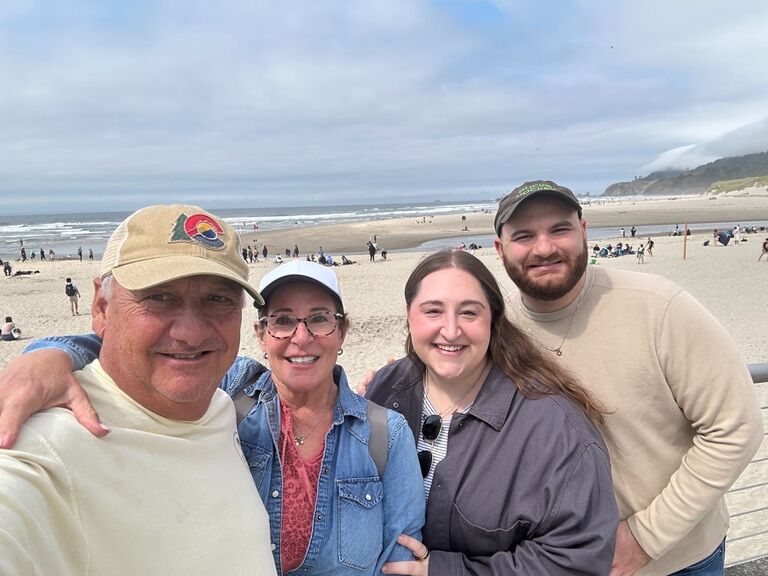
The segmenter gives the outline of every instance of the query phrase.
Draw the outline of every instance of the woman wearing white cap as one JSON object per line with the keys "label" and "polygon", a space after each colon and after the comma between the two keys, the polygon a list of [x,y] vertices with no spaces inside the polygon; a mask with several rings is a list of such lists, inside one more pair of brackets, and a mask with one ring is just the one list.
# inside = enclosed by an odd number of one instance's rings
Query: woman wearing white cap
{"label": "woman wearing white cap", "polygon": [[[334,271],[309,261],[294,260],[265,274],[258,289],[264,301],[255,329],[270,369],[251,359],[239,357],[220,386],[233,396],[242,415],[238,428],[241,445],[255,483],[269,513],[274,559],[279,572],[318,575],[380,575],[384,562],[414,560],[410,551],[396,541],[402,532],[419,541],[424,520],[423,488],[413,438],[404,417],[393,411],[382,412],[382,429],[372,434],[367,401],[350,390],[343,369],[336,364],[349,324]],[[95,336],[75,336],[37,341],[31,349],[56,348],[69,352],[76,369],[97,356],[100,342]],[[40,378],[49,390],[59,371],[70,368],[70,357],[62,355],[65,364],[52,363],[42,368],[37,360],[35,370],[49,369],[49,374]],[[383,447],[384,461],[373,453],[376,433]],[[34,354],[14,360],[18,369],[34,358]]]}

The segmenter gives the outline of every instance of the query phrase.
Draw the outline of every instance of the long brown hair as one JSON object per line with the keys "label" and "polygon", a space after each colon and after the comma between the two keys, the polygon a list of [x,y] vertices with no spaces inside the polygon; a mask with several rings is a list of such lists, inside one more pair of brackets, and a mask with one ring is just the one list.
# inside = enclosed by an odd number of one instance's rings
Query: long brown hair
{"label": "long brown hair", "polygon": [[[409,309],[425,277],[442,269],[456,268],[472,275],[480,284],[491,308],[491,330],[488,354],[494,365],[513,381],[522,394],[529,398],[558,394],[566,397],[579,407],[591,422],[598,425],[603,424],[605,409],[579,382],[577,378],[557,364],[543,352],[537,344],[507,318],[505,301],[495,277],[481,261],[467,252],[443,250],[429,255],[418,264],[407,280],[404,291],[407,308]],[[421,359],[417,356],[409,333],[406,339],[405,352],[413,361],[423,365]]]}

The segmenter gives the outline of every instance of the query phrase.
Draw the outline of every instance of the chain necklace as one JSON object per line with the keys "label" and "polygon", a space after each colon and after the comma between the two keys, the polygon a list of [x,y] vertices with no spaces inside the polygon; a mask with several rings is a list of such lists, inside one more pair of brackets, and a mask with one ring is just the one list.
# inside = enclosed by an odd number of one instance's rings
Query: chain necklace
{"label": "chain necklace", "polygon": [[292,425],[295,445],[298,447],[304,444],[305,440],[316,430],[327,414],[335,404],[335,396],[333,400],[329,405],[322,413],[315,424],[309,432],[302,434],[297,423],[297,418],[292,418]]}
{"label": "chain necklace", "polygon": [[[556,348],[551,348],[545,345],[534,333],[529,323],[531,319],[527,319],[526,324],[527,330],[529,334],[540,346],[549,351],[554,353],[559,357],[563,355],[562,348],[567,338],[575,317],[579,310],[578,306],[571,315],[567,327],[559,344]],[[522,304],[521,304],[520,308],[523,313]]]}
{"label": "chain necklace", "polygon": [[486,362],[486,364],[478,379],[473,383],[465,394],[456,402],[451,405],[448,409],[441,411],[438,408],[435,402],[433,402],[428,393],[427,386],[428,381],[427,372],[424,373],[423,384],[425,396],[427,397],[438,412],[438,415],[442,418],[451,412],[456,412],[466,399],[468,398],[478,385],[485,381],[491,367],[491,362]]}

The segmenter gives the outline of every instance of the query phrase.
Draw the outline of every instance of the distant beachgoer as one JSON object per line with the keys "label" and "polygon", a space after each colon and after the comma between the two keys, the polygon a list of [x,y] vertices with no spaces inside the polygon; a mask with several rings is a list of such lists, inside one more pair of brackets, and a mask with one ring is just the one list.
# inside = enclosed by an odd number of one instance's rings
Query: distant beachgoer
{"label": "distant beachgoer", "polygon": [[73,316],[79,315],[79,311],[78,302],[81,295],[77,286],[72,282],[71,278],[66,278],[65,293],[69,297],[71,311]]}
{"label": "distant beachgoer", "polygon": [[631,236],[633,238],[634,238],[636,234],[636,228],[633,224],[630,230]]}
{"label": "distant beachgoer", "polygon": [[[355,261],[353,261],[348,258],[344,255],[342,255],[342,265],[348,265],[355,264]],[[309,255],[307,258],[309,259]]]}
{"label": "distant beachgoer", "polygon": [[298,258],[300,253],[299,248],[297,244],[295,244],[294,247],[293,252],[293,256],[294,258]]}
{"label": "distant beachgoer", "polygon": [[637,260],[638,264],[644,263],[644,255],[645,249],[643,244],[641,244],[637,251]]}
{"label": "distant beachgoer", "polygon": [[734,245],[737,246],[740,244],[740,240],[741,232],[740,226],[738,224],[734,227],[733,231],[733,235]]}
{"label": "distant beachgoer", "polygon": [[324,251],[322,246],[320,246],[319,249],[318,254],[319,256],[323,256],[324,255]]}
{"label": "distant beachgoer", "polygon": [[262,250],[262,254],[265,261],[268,255],[268,249],[266,244],[264,244]]}
{"label": "distant beachgoer", "polygon": [[621,227],[620,229],[620,233],[622,238],[626,238],[626,232],[624,228],[625,227]]}
{"label": "distant beachgoer", "polygon": [[286,248],[285,250],[285,254],[286,258],[290,258],[291,256],[291,252],[290,248]]}
{"label": "distant beachgoer", "polygon": [[380,252],[382,260],[387,260],[387,250],[383,250]]}
{"label": "distant beachgoer", "polygon": [[10,277],[12,274],[12,267],[9,261],[6,260],[3,266],[4,273],[6,277]]}
{"label": "distant beachgoer", "polygon": [[654,242],[649,236],[647,243],[646,244],[646,249],[649,256],[653,256],[653,252]]}
{"label": "distant beachgoer", "polygon": [[48,255],[50,260],[53,261],[55,258],[55,253],[53,249],[49,249],[49,251]]}
{"label": "distant beachgoer", "polygon": [[40,258],[41,260],[45,260],[46,258],[45,252],[43,248],[41,248],[40,251]]}
{"label": "distant beachgoer", "polygon": [[369,259],[370,263],[375,261],[376,247],[374,243],[370,240],[369,240],[367,244],[367,246],[369,254]]}
{"label": "distant beachgoer", "polygon": [[766,238],[762,245],[762,251],[758,259],[759,262],[762,258],[762,257],[768,254],[768,238]]}
{"label": "distant beachgoer", "polygon": [[5,322],[0,330],[0,340],[5,341],[12,341],[20,338],[21,334],[21,330],[17,328],[13,322],[12,317],[9,316],[5,317]]}
{"label": "distant beachgoer", "polygon": [[79,247],[77,252],[79,260],[82,261],[82,249],[83,248]]}
{"label": "distant beachgoer", "polygon": [[33,260],[34,260],[36,256],[36,252],[34,251],[33,250],[30,254],[30,259]]}
{"label": "distant beachgoer", "polygon": [[242,257],[245,262],[248,262],[248,257],[247,248],[243,247],[241,251],[241,253]]}
{"label": "distant beachgoer", "polygon": [[94,256],[93,251],[92,249],[89,249],[89,260],[94,260]]}
{"label": "distant beachgoer", "polygon": [[21,257],[22,262],[25,262],[27,260],[27,256],[25,248],[22,246],[20,251]]}
{"label": "distant beachgoer", "polygon": [[253,261],[253,251],[250,245],[246,247],[247,262],[252,263]]}

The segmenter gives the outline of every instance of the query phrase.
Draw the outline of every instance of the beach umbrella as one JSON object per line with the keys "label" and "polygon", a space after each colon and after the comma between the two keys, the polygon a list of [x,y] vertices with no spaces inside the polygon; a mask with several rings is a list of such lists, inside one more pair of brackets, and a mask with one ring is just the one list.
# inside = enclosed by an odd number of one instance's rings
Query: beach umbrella
{"label": "beach umbrella", "polygon": [[718,235],[718,242],[725,246],[727,246],[730,241],[732,234],[730,231],[721,231]]}

